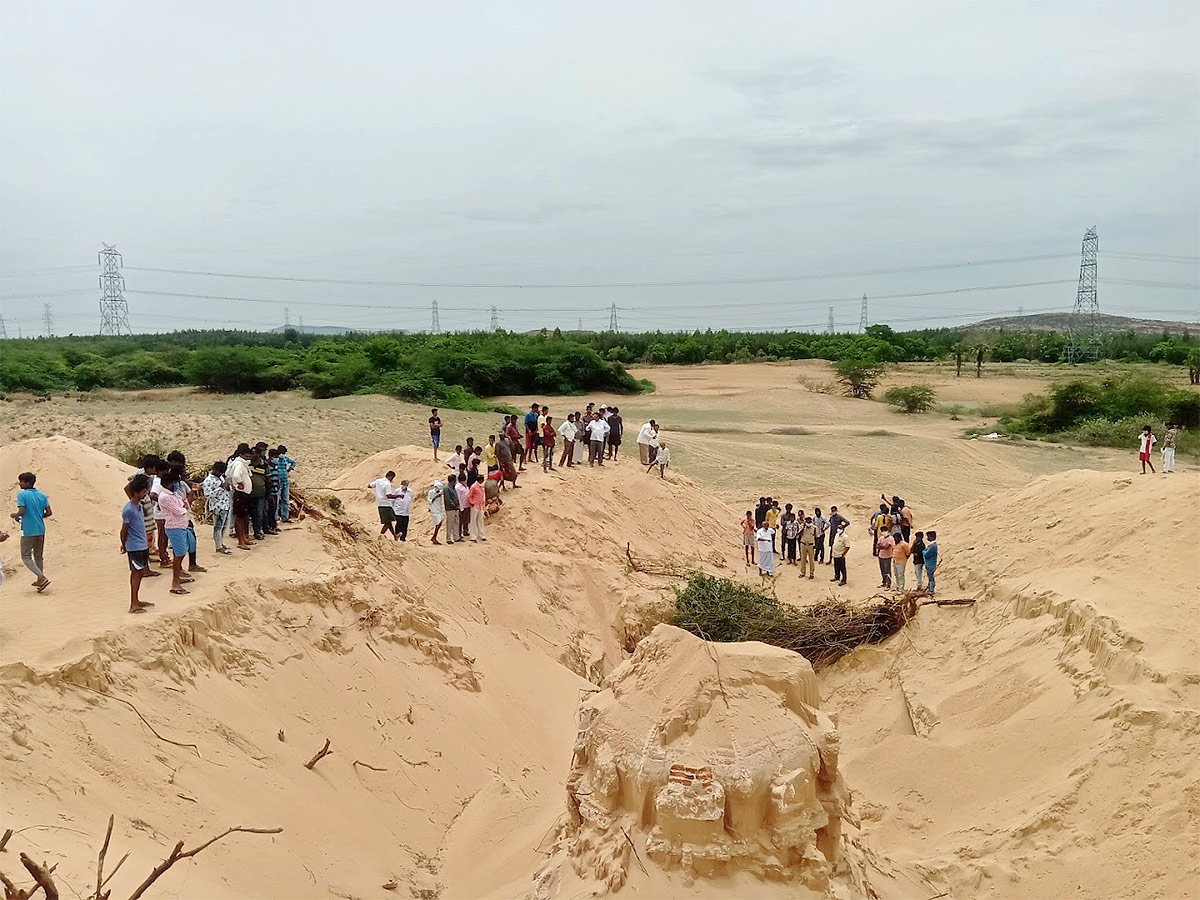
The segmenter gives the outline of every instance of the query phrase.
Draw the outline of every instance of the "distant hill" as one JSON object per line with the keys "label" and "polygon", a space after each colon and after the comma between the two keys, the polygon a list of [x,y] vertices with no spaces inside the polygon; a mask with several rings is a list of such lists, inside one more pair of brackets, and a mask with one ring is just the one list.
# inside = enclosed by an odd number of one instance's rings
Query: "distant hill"
{"label": "distant hill", "polygon": [[[1023,316],[1014,316],[990,318],[970,325],[960,326],[960,330],[983,329],[1000,329],[1012,331],[1066,331],[1071,317],[1071,313],[1042,313]],[[1200,323],[1192,323],[1099,314],[1097,318],[1098,327],[1105,333],[1160,334],[1164,332],[1178,333],[1188,329],[1194,333],[1200,332]]]}

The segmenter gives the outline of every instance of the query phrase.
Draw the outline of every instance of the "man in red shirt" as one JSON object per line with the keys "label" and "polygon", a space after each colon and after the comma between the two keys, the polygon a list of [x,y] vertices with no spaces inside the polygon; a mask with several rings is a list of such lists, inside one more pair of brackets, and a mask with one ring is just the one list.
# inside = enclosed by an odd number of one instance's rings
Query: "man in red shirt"
{"label": "man in red shirt", "polygon": [[542,427],[543,467],[544,471],[554,469],[554,447],[556,434],[552,416],[545,416],[545,421]]}

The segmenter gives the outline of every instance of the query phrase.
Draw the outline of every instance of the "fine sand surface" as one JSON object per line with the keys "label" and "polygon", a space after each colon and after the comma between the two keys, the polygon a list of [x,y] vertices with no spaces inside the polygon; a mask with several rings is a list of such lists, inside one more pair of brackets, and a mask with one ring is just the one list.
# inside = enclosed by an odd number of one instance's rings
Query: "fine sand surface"
{"label": "fine sand surface", "polygon": [[[652,369],[658,394],[622,399],[630,458],[604,469],[524,473],[480,545],[431,547],[423,493],[443,471],[423,445],[425,410],[383,398],[209,397],[183,392],[8,406],[0,455],[4,503],[11,506],[16,472],[32,467],[54,504],[46,556],[53,587],[37,596],[19,564],[15,538],[0,546],[8,579],[0,590],[0,827],[14,828],[0,871],[25,885],[18,851],[55,864],[63,896],[88,896],[108,814],[116,816],[107,870],[131,853],[108,887],[126,898],[179,839],[191,847],[235,825],[284,828],[280,835],[232,835],[165,873],[148,895],[199,898],[281,897],[569,898],[618,893],[630,897],[1200,897],[1200,648],[1195,627],[1200,601],[1194,522],[1200,475],[1136,476],[1130,454],[961,440],[967,420],[899,416],[884,406],[809,392],[795,382],[805,365]],[[762,852],[737,851],[730,866],[702,875],[664,854],[661,829],[617,803],[608,826],[574,826],[567,784],[585,771],[594,811],[608,764],[579,768],[581,710],[608,709],[607,744],[635,752],[637,729],[665,728],[667,758],[686,762],[788,727],[778,711],[778,651],[740,644],[736,663],[660,632],[650,639],[674,580],[629,571],[626,553],[749,581],[735,522],[760,493],[808,505],[838,503],[854,522],[847,600],[869,598],[878,580],[861,523],[880,491],[905,493],[922,526],[940,529],[939,595],[978,599],[974,607],[926,607],[901,634],[820,672],[795,707],[824,749],[833,722],[839,735],[840,864],[826,881],[807,862],[778,873]],[[257,436],[285,441],[301,464],[296,481],[320,505],[337,496],[346,528],[310,516],[248,553],[214,559],[208,530],[198,526],[205,573],[187,598],[170,597],[162,578],[144,583],[152,614],[128,616],[128,573],[116,539],[126,466],[105,454],[119,442],[158,434],[200,460]],[[382,539],[367,483],[390,468],[411,480],[417,493],[410,544]],[[677,466],[664,481],[636,466],[635,428],[651,414],[663,423]],[[832,585],[782,569],[775,592],[801,606],[828,597]],[[496,415],[448,413],[445,438],[486,435]],[[767,813],[763,834],[796,836],[792,825]],[[581,408],[588,398],[548,398],[551,407]],[[304,768],[327,738],[333,754]],[[1016,396],[997,387],[987,403],[1017,400]],[[657,645],[672,663],[654,666]]]}

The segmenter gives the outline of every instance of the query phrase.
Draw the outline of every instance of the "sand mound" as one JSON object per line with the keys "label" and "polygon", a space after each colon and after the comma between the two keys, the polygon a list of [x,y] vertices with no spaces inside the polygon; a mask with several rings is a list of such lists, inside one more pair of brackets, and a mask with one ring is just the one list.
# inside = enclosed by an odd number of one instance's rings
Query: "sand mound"
{"label": "sand mound", "polygon": [[1188,472],[1156,477],[1079,470],[1040,478],[1021,490],[963,506],[937,522],[943,547],[949,547],[946,574],[967,589],[984,588],[991,597],[1011,603],[1014,615],[1032,618],[1048,613],[1061,620],[1112,681],[1139,680],[1200,683],[1200,631],[1179,626],[1200,619],[1200,569],[1197,564],[1195,515],[1200,505],[1200,474]]}
{"label": "sand mound", "polygon": [[849,798],[838,771],[838,736],[830,719],[818,710],[818,684],[811,666],[800,655],[760,643],[708,644],[680,629],[660,624],[582,707],[571,773],[567,782],[570,852],[578,873],[617,889],[625,882],[630,864],[631,834],[641,837],[648,856],[665,869],[682,868],[685,879],[728,875],[738,869],[779,881],[799,879],[812,889],[825,889],[841,853],[841,820]]}
{"label": "sand mound", "polygon": [[[121,505],[125,502],[124,485],[133,469],[111,456],[65,436],[58,436],[30,439],[0,447],[0,484],[6,500],[5,511],[15,510],[15,503],[6,502],[15,497],[17,474],[30,470],[38,475],[36,487],[49,495],[54,515],[47,523],[47,544],[54,548],[60,537],[83,541],[83,548],[91,549],[93,539],[103,537],[112,547],[112,529],[106,527],[113,517],[113,500],[119,497]],[[115,515],[119,523],[120,508],[118,504]]]}
{"label": "sand mound", "polygon": [[1190,473],[1154,477],[1076,470],[1040,479],[1022,490],[964,506],[936,522],[944,563],[939,573],[939,595],[978,597],[975,608],[927,609],[889,646],[859,649],[821,675],[826,707],[839,715],[845,769],[869,845],[917,868],[931,893],[982,897],[1196,897],[1200,880],[1196,798],[1199,785],[1200,683],[1195,623],[1200,617],[1194,538],[1200,476]]}

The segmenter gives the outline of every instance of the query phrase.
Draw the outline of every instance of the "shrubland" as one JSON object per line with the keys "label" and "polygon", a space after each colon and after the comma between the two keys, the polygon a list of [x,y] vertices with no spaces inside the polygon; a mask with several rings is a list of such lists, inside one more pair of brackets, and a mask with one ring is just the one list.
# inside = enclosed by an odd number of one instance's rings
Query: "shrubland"
{"label": "shrubland", "polygon": [[1129,375],[1098,381],[1076,379],[1053,386],[1045,394],[1027,395],[1017,413],[1000,419],[998,426],[1008,433],[1026,437],[1075,442],[1089,445],[1136,448],[1138,435],[1148,423],[1160,436],[1165,422],[1181,426],[1177,448],[1179,454],[1200,455],[1200,393],[1176,388],[1156,377],[1148,375]]}

